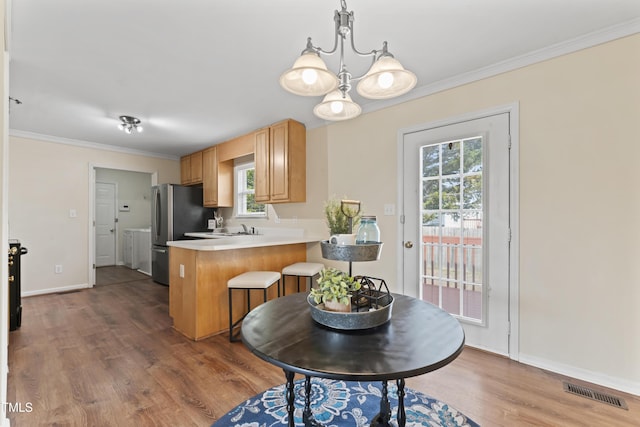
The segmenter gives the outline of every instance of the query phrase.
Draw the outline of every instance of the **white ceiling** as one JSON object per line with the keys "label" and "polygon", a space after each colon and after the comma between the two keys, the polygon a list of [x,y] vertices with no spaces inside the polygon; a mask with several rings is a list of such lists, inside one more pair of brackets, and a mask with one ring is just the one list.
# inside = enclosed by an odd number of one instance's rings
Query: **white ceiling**
{"label": "white ceiling", "polygon": [[[13,134],[49,137],[109,145],[171,156],[186,154],[289,117],[314,127],[324,124],[311,113],[320,98],[295,97],[278,85],[279,74],[291,66],[311,36],[315,44],[329,50],[333,43],[333,14],[340,6],[339,0],[13,0],[9,38],[10,64],[10,96],[23,102],[10,104],[10,129]],[[429,93],[450,85],[511,68],[587,44],[640,31],[640,0],[349,0],[346,6],[356,14],[354,28],[356,47],[363,51],[380,49],[383,41],[389,41],[389,51],[418,76],[418,86],[413,92],[393,101],[362,100],[352,89],[352,97],[366,112]],[[128,135],[117,128],[119,115],[131,115],[143,120],[144,133]],[[347,56],[346,62],[352,74],[362,74],[369,66],[368,60]],[[335,72],[337,57],[326,61]]]}

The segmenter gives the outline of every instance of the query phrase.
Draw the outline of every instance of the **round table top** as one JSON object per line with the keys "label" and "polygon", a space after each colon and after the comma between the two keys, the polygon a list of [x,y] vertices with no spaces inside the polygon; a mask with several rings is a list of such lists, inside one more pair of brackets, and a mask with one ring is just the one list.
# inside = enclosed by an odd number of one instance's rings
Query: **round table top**
{"label": "round table top", "polygon": [[272,300],[255,308],[244,319],[242,325],[242,341],[257,356],[286,370],[309,376],[356,381],[383,381],[417,376],[443,367],[455,359],[462,351],[464,344],[464,332],[459,322],[445,311],[427,302],[403,295],[393,294],[394,299],[391,320],[383,325],[366,330],[344,331],[332,329],[319,324],[312,319],[306,293],[297,293]]}

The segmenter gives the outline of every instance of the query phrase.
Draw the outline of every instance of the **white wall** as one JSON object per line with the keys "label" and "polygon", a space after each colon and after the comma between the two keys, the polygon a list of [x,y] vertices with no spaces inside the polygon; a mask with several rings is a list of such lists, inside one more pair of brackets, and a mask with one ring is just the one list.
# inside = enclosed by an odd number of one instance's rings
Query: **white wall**
{"label": "white wall", "polygon": [[[20,240],[29,251],[22,264],[22,287],[25,296],[88,286],[90,276],[89,265],[89,230],[90,218],[89,193],[90,183],[89,172],[91,163],[94,167],[158,173],[158,183],[179,182],[179,161],[43,141],[27,138],[10,136],[10,155],[9,236]],[[54,274],[54,267],[57,263],[63,266],[63,274]],[[70,218],[69,213],[72,208],[77,212],[77,217]]]}
{"label": "white wall", "polygon": [[[407,127],[517,102],[520,109],[520,231],[520,357],[522,361],[634,393],[640,394],[640,209],[638,191],[637,163],[640,156],[640,54],[640,35],[635,35],[367,114],[355,119],[308,131],[308,141],[325,141],[328,154],[328,193],[348,196],[362,201],[368,213],[377,215],[385,246],[380,261],[354,264],[354,274],[364,273],[394,280],[399,264],[395,250],[401,242],[397,232],[397,217],[383,216],[383,204],[396,203],[398,182],[397,157],[397,132]],[[310,183],[323,176],[307,176]]]}
{"label": "white wall", "polygon": [[[151,224],[151,174],[146,173],[100,168],[96,168],[96,182],[100,182],[113,183],[117,184],[117,216],[118,220],[117,225],[117,254],[116,265],[123,265],[123,233],[126,228],[149,228]],[[129,207],[129,211],[120,211],[119,207],[126,203]]]}

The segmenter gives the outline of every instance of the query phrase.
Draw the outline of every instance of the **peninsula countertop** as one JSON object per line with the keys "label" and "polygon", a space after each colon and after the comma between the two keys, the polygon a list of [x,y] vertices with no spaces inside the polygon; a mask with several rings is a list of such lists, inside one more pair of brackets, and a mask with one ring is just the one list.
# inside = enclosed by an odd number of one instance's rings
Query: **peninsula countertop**
{"label": "peninsula countertop", "polygon": [[166,242],[168,246],[200,251],[215,251],[239,249],[272,246],[319,242],[327,239],[320,236],[290,235],[286,234],[280,235],[274,234],[240,235],[224,236],[218,235],[216,236],[211,233],[185,233],[186,236],[198,238],[195,240],[183,240]]}
{"label": "peninsula countertop", "polygon": [[[182,240],[169,242],[169,311],[175,329],[191,339],[198,340],[229,329],[229,308],[228,281],[239,274],[251,270],[280,271],[288,265],[306,261],[308,249],[322,239],[322,232],[316,233],[302,229],[288,229],[260,227],[255,234],[243,235],[238,233],[243,230],[236,226],[223,232],[185,233],[185,237],[196,240]],[[261,298],[248,298],[243,291],[232,297],[233,313],[243,313],[250,301],[252,309],[262,302]],[[278,287],[274,286],[267,290],[269,300],[277,297]],[[288,285],[290,293],[297,292],[297,283],[290,279]],[[282,280],[281,285],[286,286],[286,282]]]}

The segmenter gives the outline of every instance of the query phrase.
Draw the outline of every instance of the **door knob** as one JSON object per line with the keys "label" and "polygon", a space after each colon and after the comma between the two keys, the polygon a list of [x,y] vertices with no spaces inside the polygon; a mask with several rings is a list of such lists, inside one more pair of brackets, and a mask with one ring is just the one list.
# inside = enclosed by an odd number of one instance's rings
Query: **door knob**
{"label": "door knob", "polygon": [[411,241],[406,241],[404,244],[405,248],[412,248],[413,246],[413,242]]}

